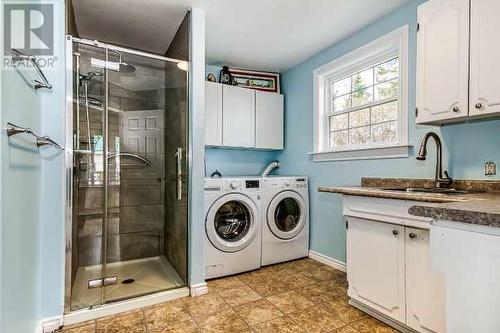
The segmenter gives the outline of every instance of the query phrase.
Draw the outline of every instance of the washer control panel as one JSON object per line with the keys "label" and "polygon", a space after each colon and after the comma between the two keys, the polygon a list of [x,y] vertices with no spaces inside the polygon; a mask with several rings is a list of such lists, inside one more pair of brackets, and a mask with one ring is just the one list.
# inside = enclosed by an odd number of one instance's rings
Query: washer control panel
{"label": "washer control panel", "polygon": [[308,179],[304,177],[284,177],[282,178],[278,177],[274,178],[272,177],[268,177],[270,178],[265,178],[263,181],[265,185],[270,186],[274,186],[278,187],[283,190],[290,189],[307,189],[308,187]]}
{"label": "washer control panel", "polygon": [[223,190],[226,192],[230,192],[247,191],[256,192],[260,191],[260,180],[258,179],[247,179],[241,178],[243,179],[224,179],[223,182]]}

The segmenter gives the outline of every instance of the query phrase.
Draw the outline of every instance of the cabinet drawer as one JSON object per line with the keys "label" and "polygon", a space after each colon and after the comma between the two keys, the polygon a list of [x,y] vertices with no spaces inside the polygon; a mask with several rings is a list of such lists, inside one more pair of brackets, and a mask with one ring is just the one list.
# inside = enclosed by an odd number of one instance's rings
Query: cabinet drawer
{"label": "cabinet drawer", "polygon": [[[364,219],[415,227],[423,229],[429,229],[432,218],[419,217],[408,214],[408,209],[412,206],[419,203],[414,201],[410,201],[391,199],[385,199],[354,196],[344,196],[343,200],[343,215],[346,216],[362,218]],[[433,204],[427,203],[425,205],[431,205]]]}

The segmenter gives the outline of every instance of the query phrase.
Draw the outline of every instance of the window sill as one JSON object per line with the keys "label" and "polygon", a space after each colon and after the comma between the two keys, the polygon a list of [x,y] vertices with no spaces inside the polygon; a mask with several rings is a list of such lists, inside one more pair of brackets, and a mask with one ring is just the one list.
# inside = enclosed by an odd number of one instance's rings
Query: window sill
{"label": "window sill", "polygon": [[381,147],[365,148],[361,149],[345,150],[332,151],[314,152],[308,154],[312,156],[313,162],[335,161],[352,160],[384,159],[405,158],[409,157],[409,151],[412,145],[404,144],[397,145]]}

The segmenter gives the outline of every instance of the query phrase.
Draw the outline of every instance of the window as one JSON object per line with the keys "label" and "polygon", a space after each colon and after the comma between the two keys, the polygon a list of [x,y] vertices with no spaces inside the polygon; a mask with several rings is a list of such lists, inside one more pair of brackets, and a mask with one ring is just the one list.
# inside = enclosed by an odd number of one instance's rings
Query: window
{"label": "window", "polygon": [[405,26],[319,68],[314,71],[315,93],[315,144],[313,156],[315,161],[343,159],[358,159],[408,156],[407,76],[407,42],[408,28]]}

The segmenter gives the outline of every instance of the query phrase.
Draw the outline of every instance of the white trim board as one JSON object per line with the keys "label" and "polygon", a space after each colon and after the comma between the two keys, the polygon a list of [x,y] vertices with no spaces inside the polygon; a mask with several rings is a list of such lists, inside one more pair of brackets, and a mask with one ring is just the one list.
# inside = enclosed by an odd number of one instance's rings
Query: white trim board
{"label": "white trim board", "polygon": [[200,284],[195,284],[190,286],[190,292],[192,297],[199,296],[208,293],[208,288],[207,283],[198,283]]}
{"label": "white trim board", "polygon": [[40,327],[38,331],[36,331],[40,333],[42,332],[44,333],[53,332],[59,329],[63,326],[63,316],[55,316],[57,317],[52,317],[43,319],[40,323]]}
{"label": "white trim board", "polygon": [[[408,103],[409,85],[408,81],[409,39],[409,25],[404,25],[391,32],[325,64],[313,70],[313,150],[311,154],[314,162],[341,160],[373,159],[386,158],[401,158],[408,157],[409,142],[408,117]],[[398,137],[395,143],[379,144],[353,145],[340,149],[330,148],[328,143],[329,137],[328,119],[330,98],[326,87],[331,79],[339,79],[347,75],[374,65],[393,56],[399,58],[399,90]]]}
{"label": "white trim board", "polygon": [[[92,309],[85,309],[72,312],[64,315],[63,321],[64,325],[69,325],[99,318],[141,308],[152,305],[165,302],[179,298],[189,296],[189,289],[186,287],[145,296],[123,301],[108,304]],[[54,320],[53,318],[48,320]],[[44,325],[45,327],[45,320]]]}
{"label": "white trim board", "polygon": [[309,250],[309,252],[308,257],[314,260],[324,264],[335,269],[339,270],[343,272],[346,272],[346,263],[319,253],[311,250]]}

